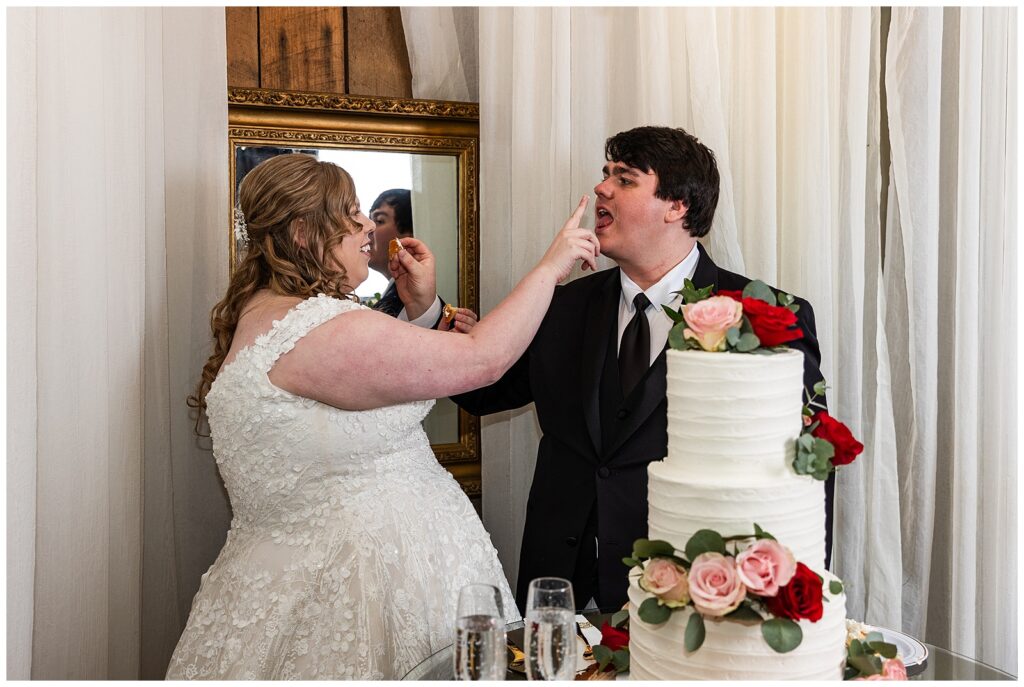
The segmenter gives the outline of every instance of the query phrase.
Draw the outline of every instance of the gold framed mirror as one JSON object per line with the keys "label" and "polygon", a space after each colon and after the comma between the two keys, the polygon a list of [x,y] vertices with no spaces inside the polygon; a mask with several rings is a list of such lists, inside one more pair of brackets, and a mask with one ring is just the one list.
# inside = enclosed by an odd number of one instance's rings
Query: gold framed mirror
{"label": "gold framed mirror", "polygon": [[[479,109],[475,103],[386,98],[231,87],[228,98],[231,191],[225,223],[230,259],[229,270],[234,268],[237,250],[232,224],[237,186],[244,174],[262,159],[285,152],[305,152],[342,165],[352,176],[366,215],[385,190],[408,189],[412,208],[414,235],[426,242],[436,257],[438,293],[445,302],[478,311],[478,177]],[[438,461],[456,478],[470,497],[481,493],[479,419],[459,409],[449,399],[439,399],[423,423]],[[356,292],[367,304],[379,297],[389,278],[373,275]]]}

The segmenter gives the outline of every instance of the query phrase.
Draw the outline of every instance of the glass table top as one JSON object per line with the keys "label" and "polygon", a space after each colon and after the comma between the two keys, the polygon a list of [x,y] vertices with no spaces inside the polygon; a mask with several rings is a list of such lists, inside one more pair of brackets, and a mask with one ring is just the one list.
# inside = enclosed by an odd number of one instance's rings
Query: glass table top
{"label": "glass table top", "polygon": [[[928,650],[928,657],[923,666],[913,666],[908,668],[908,674],[911,680],[1016,680],[1016,677],[993,667],[931,644],[924,643]],[[402,680],[454,680],[453,663],[453,646],[449,645],[430,656],[410,671]],[[598,628],[611,617],[611,613],[583,613],[585,617]],[[506,680],[526,680],[526,675],[509,670],[506,675]],[[522,629],[525,623],[520,621],[506,626],[506,633]]]}

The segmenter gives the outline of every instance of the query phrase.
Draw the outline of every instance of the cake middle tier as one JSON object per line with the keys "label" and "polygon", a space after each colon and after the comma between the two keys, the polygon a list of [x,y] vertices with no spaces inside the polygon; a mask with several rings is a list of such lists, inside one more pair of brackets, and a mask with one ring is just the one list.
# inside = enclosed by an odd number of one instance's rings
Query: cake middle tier
{"label": "cake middle tier", "polygon": [[702,529],[715,530],[723,536],[752,534],[754,522],[775,537],[792,551],[797,560],[816,570],[824,570],[825,538],[824,483],[811,477],[792,474],[786,479],[763,484],[736,486],[723,481],[712,483],[694,483],[674,467],[663,462],[653,462],[648,466],[649,538],[665,540],[681,551],[692,535]]}

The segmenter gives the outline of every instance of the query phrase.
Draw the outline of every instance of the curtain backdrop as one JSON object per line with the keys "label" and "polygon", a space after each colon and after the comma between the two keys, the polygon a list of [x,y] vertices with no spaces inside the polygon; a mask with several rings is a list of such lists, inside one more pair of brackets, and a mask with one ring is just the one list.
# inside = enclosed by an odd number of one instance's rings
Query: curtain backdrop
{"label": "curtain backdrop", "polygon": [[885,238],[886,327],[889,338],[900,484],[903,572],[902,605],[906,630],[1016,674],[1017,670],[1016,393],[1016,134],[1016,10],[992,8],[893,8],[884,78],[892,159]]}
{"label": "curtain backdrop", "polygon": [[[1016,673],[1016,478],[1015,311],[1016,194],[1016,10],[917,8],[883,14],[879,8],[481,8],[479,12],[479,90],[481,111],[481,301],[486,314],[540,256],[578,197],[599,182],[606,136],[643,123],[682,126],[715,150],[722,175],[722,197],[707,245],[718,264],[805,296],[815,307],[832,413],[846,422],[867,447],[860,460],[838,475],[836,570],[847,582],[849,616],[902,630]],[[484,518],[510,578],[515,581],[526,501],[540,431],[531,408],[483,420]],[[468,51],[440,60],[417,60],[416,41],[458,46],[455,36],[428,35],[455,23],[458,9],[438,8],[428,24],[404,12],[416,97],[462,99],[448,84],[468,82]]]}
{"label": "curtain backdrop", "polygon": [[184,401],[196,379],[209,344],[208,312],[226,285],[228,195],[224,8],[11,9],[8,13],[8,353],[8,503],[7,678],[82,679],[161,677],[202,574],[221,547],[229,514],[210,453],[197,444]]}

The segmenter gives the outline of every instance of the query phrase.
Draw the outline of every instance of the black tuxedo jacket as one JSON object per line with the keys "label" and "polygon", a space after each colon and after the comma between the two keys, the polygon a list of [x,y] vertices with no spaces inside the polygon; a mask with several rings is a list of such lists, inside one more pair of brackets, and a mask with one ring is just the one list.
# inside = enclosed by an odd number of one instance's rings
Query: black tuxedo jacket
{"label": "black tuxedo jacket", "polygon": [[389,315],[396,318],[404,307],[404,305],[400,299],[394,281],[392,280],[378,301],[373,308],[378,311]]}
{"label": "black tuxedo jacket", "polygon": [[[666,357],[663,351],[628,398],[621,398],[617,368],[617,317],[620,295],[620,269],[614,268],[584,277],[557,288],[547,314],[527,351],[496,384],[452,398],[461,407],[477,416],[512,409],[534,402],[542,436],[528,502],[517,588],[517,603],[523,609],[529,580],[542,576],[560,576],[574,581],[576,603],[581,607],[593,596],[602,607],[621,606],[626,600],[627,570],[620,559],[631,554],[633,540],[647,536],[647,464],[665,457],[667,450]],[[798,297],[798,321],[805,337],[788,345],[805,353],[805,385],[810,388],[821,379],[819,350],[811,305]],[[715,286],[717,290],[742,290],[751,279],[717,267],[698,243],[699,260],[692,280],[697,287]]]}

